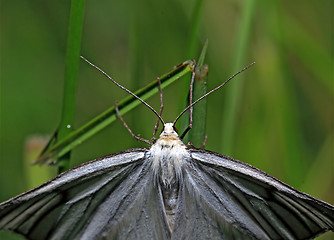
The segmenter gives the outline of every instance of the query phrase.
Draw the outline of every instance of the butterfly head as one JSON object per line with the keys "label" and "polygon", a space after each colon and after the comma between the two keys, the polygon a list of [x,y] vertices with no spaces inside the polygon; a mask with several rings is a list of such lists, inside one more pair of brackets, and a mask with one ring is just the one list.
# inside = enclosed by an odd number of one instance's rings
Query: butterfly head
{"label": "butterfly head", "polygon": [[164,128],[161,134],[160,135],[159,140],[166,141],[175,141],[179,142],[180,140],[176,130],[173,123],[165,123],[164,126]]}
{"label": "butterfly head", "polygon": [[175,130],[174,124],[172,123],[165,123],[164,126],[164,130],[163,128],[162,134],[173,134],[178,135],[176,131]]}

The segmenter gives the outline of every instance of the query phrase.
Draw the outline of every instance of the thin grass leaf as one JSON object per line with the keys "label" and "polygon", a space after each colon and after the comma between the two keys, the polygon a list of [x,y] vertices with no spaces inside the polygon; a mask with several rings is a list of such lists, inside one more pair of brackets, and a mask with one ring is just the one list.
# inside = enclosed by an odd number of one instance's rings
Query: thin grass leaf
{"label": "thin grass leaf", "polygon": [[[271,117],[279,131],[278,137],[282,139],[281,148],[282,169],[284,169],[285,176],[286,181],[296,186],[302,185],[303,179],[303,173],[306,171],[307,167],[306,161],[303,160],[306,158],[306,152],[301,151],[304,141],[302,135],[295,133],[302,132],[302,127],[300,123],[302,118],[301,112],[296,110],[298,107],[298,98],[296,94],[294,83],[294,76],[290,69],[289,52],[285,46],[285,44],[281,44],[281,48],[277,51],[278,59],[277,64],[273,65],[271,70],[271,74],[276,75],[276,80],[273,79],[270,83],[271,92],[268,96],[271,100],[271,106],[268,106],[268,109],[275,109],[275,113],[273,113]],[[284,17],[280,14],[268,14],[268,20],[267,24],[274,28],[274,30],[271,37],[282,43],[286,42],[286,34],[293,29],[282,28],[282,22]],[[272,13],[276,13],[285,12],[283,7],[280,3],[272,8]],[[281,116],[275,121],[276,116]]]}
{"label": "thin grass leaf", "polygon": [[[145,24],[142,23],[142,12],[144,8],[140,2],[136,2],[132,12],[130,15],[131,25],[130,23],[129,45],[130,49],[129,53],[132,54],[129,56],[130,62],[130,70],[129,68],[130,76],[129,78],[131,86],[131,89],[139,89],[141,88],[139,79],[143,79],[144,74],[145,70],[145,63],[144,59],[145,55],[145,51],[143,47],[145,43],[144,37],[147,35],[143,34],[143,29]],[[143,125],[145,121],[144,115],[132,114],[132,118],[129,119],[128,124],[130,124],[132,129],[134,130],[138,129],[138,127]],[[134,142],[137,140],[133,138],[132,141]]]}
{"label": "thin grass leaf", "polygon": [[189,58],[194,58],[196,54],[196,50],[198,47],[198,35],[200,26],[200,22],[202,14],[203,4],[203,0],[197,0],[195,4],[194,11],[192,17],[190,26],[191,26],[189,42],[187,54],[188,59]]}
{"label": "thin grass leaf", "polygon": [[288,29],[290,30],[285,32],[285,39],[278,38],[279,41],[283,40],[282,44],[290,51],[296,55],[299,59],[305,66],[315,77],[320,82],[328,89],[334,94],[333,81],[333,56],[323,44],[314,36],[310,33],[300,24],[296,21],[295,16],[291,16],[286,13],[281,19],[283,24],[285,25],[284,29]]}
{"label": "thin grass leaf", "polygon": [[[57,163],[58,159],[86,140],[100,131],[117,119],[114,105],[104,112],[82,126],[78,129],[74,131],[65,138],[55,144],[44,151],[36,162],[37,163],[46,163],[50,164],[53,163]],[[188,73],[194,70],[194,61],[187,61],[175,67],[174,69],[160,77],[161,83],[161,87],[164,88]],[[123,115],[131,110],[137,106],[141,104],[141,102],[132,96],[129,96],[124,99],[118,103],[120,115]],[[159,91],[158,88],[158,81],[156,80],[151,83],[145,87],[135,92],[136,95],[142,99],[145,100],[152,96]]]}
{"label": "thin grass leaf", "polygon": [[[75,110],[75,104],[77,83],[78,69],[79,60],[81,45],[81,37],[82,33],[83,23],[84,6],[85,0],[72,0],[71,3],[70,15],[69,24],[67,45],[66,54],[65,67],[64,84],[63,103],[61,119],[59,127],[58,136],[58,141],[64,138],[71,133],[74,120]],[[69,168],[70,152],[68,152],[66,156],[64,155],[60,161],[58,170],[61,172],[65,171]]]}
{"label": "thin grass leaf", "polygon": [[[193,12],[190,21],[190,26],[191,26],[189,34],[188,47],[186,55],[188,59],[194,59],[196,58],[197,48],[200,46],[199,41],[198,35],[200,27],[200,22],[202,14],[203,4],[203,0],[197,0],[194,6]],[[180,103],[178,107],[180,113],[189,103],[187,95],[189,94],[188,88],[189,90],[189,82],[184,82],[180,88],[185,90],[184,91],[180,93],[179,99],[179,103]],[[181,123],[180,132],[182,132],[187,128],[189,121],[189,115],[186,114],[183,118]]]}
{"label": "thin grass leaf", "polygon": [[[309,168],[307,173],[300,188],[301,192],[306,190],[313,194],[312,195],[316,193],[315,197],[316,196],[322,199],[325,198],[326,194],[332,191],[333,186],[332,185],[334,178],[334,168],[333,157],[330,153],[332,152],[333,148],[333,133],[328,133],[327,137],[323,143],[317,156],[314,161]],[[315,181],[314,176],[317,176],[317,181]],[[321,187],[319,187],[319,182],[321,182]]]}
{"label": "thin grass leaf", "polygon": [[[221,151],[228,155],[233,155],[233,151],[235,135],[237,112],[239,108],[242,94],[243,81],[241,81],[239,76],[239,81],[234,81],[229,88],[229,90],[225,92],[226,96],[223,111],[223,121],[221,125],[222,126],[222,130],[221,134],[222,138],[221,147]],[[244,1],[245,5],[243,11],[242,18],[240,23],[236,46],[235,47],[235,58],[233,62],[233,72],[236,72],[242,68],[245,64],[245,58],[247,50],[249,45],[249,41],[254,13],[254,8],[255,2],[254,0]]]}
{"label": "thin grass leaf", "polygon": [[[207,102],[207,98],[206,98],[196,104],[193,109],[193,122],[192,129],[189,133],[189,141],[194,145],[192,146],[198,147],[202,146],[205,140],[206,132],[206,120]],[[204,61],[207,50],[208,44],[208,40],[206,40],[199,58],[198,63],[195,70],[195,78],[193,92],[193,101],[197,100],[197,99],[206,94],[207,90],[207,83],[208,65],[204,65]]]}

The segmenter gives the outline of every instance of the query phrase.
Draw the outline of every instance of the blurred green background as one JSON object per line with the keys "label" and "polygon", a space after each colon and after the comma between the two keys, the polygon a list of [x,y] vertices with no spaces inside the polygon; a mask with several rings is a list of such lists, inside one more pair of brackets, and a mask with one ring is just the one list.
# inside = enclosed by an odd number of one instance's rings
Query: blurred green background
{"label": "blurred green background", "polygon": [[[205,40],[209,40],[206,62],[209,66],[208,89],[212,89],[231,75],[255,60],[256,65],[239,76],[222,89],[208,97],[206,149],[226,154],[251,164],[295,187],[334,205],[333,116],[334,107],[333,64],[333,0],[315,1],[261,1],[221,1],[217,0],[203,1],[198,14],[194,19],[196,1],[112,1],[102,0],[97,1],[86,1],[81,53],[108,73],[117,81],[132,90],[142,87],[180,63],[190,58],[197,58]],[[0,148],[0,202],[4,201],[56,175],[53,167],[29,166],[29,162],[57,127],[60,120],[66,43],[70,5],[70,1],[12,0],[0,2],[1,17]],[[127,95],[111,83],[98,72],[81,61],[79,68],[75,123],[77,127],[94,117]],[[111,153],[134,147],[148,146],[133,139],[120,122],[116,121],[112,125],[82,144],[72,152],[71,166]],[[165,121],[173,120],[180,112],[186,90],[185,78],[164,90],[165,109],[163,115]],[[156,118],[146,107],[140,106],[124,117],[135,133],[140,133],[142,137],[151,138]],[[159,105],[159,97],[153,97],[149,101],[157,110]],[[334,234],[330,233],[318,239],[332,239]],[[197,22],[199,30],[195,35],[191,34]],[[192,41],[196,44],[195,51],[189,46]]]}

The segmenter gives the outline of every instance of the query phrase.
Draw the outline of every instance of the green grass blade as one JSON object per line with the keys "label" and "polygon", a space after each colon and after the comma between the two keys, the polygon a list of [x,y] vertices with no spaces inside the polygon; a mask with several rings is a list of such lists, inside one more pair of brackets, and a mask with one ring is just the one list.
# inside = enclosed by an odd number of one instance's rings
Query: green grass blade
{"label": "green grass blade", "polygon": [[[189,133],[189,140],[192,145],[196,147],[200,147],[204,142],[206,134],[206,120],[207,102],[207,98],[206,98],[196,104],[193,109],[193,123],[192,128]],[[207,40],[204,45],[197,64],[195,71],[195,78],[193,92],[193,102],[199,98],[204,95],[207,91],[207,81],[208,65],[204,65],[204,61],[207,50],[208,40]]]}
{"label": "green grass blade", "polygon": [[[327,193],[332,192],[332,183],[334,179],[334,168],[333,157],[331,153],[333,146],[333,133],[328,133],[326,138],[317,156],[310,166],[306,175],[306,178],[304,178],[300,188],[301,191],[309,191],[315,194],[321,198],[324,198]],[[314,180],[314,176],[317,176],[317,181]],[[319,187],[319,182],[321,182],[321,187]]]}
{"label": "green grass blade", "polygon": [[194,58],[196,54],[196,50],[198,47],[198,35],[200,27],[200,22],[202,13],[203,5],[203,0],[197,0],[195,5],[194,10],[192,17],[190,26],[191,26],[189,42],[187,54],[187,58]]}
{"label": "green grass blade", "polygon": [[285,39],[278,38],[277,40],[281,41],[281,44],[298,57],[301,63],[303,63],[308,70],[312,73],[315,78],[329,90],[334,94],[333,81],[333,56],[331,52],[323,44],[319,43],[319,40],[305,29],[305,27],[298,23],[294,16],[290,16],[287,14],[281,18],[281,23],[284,27],[284,29],[289,29],[289,31],[286,31],[284,35]]}
{"label": "green grass blade", "polygon": [[[239,108],[242,94],[242,89],[243,83],[240,79],[241,76],[238,76],[239,79],[234,81],[229,87],[229,90],[225,92],[226,96],[226,101],[224,105],[223,113],[222,134],[221,151],[228,155],[233,155],[233,148],[235,136],[236,123],[237,119],[237,112]],[[249,63],[245,63],[245,58],[247,50],[249,44],[249,40],[251,31],[251,25],[254,13],[254,8],[255,2],[254,0],[244,1],[245,4],[237,38],[237,42],[235,48],[235,58],[233,62],[233,73],[237,72]]]}
{"label": "green grass blade", "polygon": [[[130,49],[129,54],[130,54],[129,59],[130,59],[129,78],[131,89],[140,89],[141,87],[139,79],[144,79],[145,77],[144,72],[145,74],[145,63],[144,59],[146,54],[143,47],[141,47],[145,45],[145,39],[144,41],[146,35],[143,32],[146,25],[141,22],[143,21],[142,10],[146,8],[139,2],[136,2],[130,17],[131,21],[130,28],[129,45]],[[130,119],[127,120],[127,124],[131,125],[131,129],[136,131],[141,126],[145,123],[145,119],[144,115],[138,114],[132,114]],[[133,137],[132,141],[134,144],[137,140]]]}
{"label": "green grass blade", "polygon": [[[197,0],[194,6],[194,8],[191,16],[190,23],[191,28],[190,29],[188,43],[188,47],[186,55],[188,59],[195,59],[196,57],[198,47],[200,47],[198,34],[200,29],[200,22],[203,10],[203,0]],[[189,97],[189,87],[190,81],[185,81],[180,88],[184,90],[180,95],[179,98],[179,104],[178,108],[180,112],[186,107],[188,106],[189,102],[188,95]],[[182,119],[179,129],[181,130],[180,133],[184,131],[188,126],[189,122],[189,116],[187,113]],[[187,134],[184,140],[186,141],[188,137]]]}
{"label": "green grass blade", "polygon": [[[196,56],[197,49],[199,45],[199,39],[198,34],[200,29],[200,25],[204,0],[197,0],[194,7],[190,21],[190,28],[187,53],[187,58],[194,59]],[[179,104],[180,103],[178,107],[180,112],[189,105],[189,81],[183,83],[181,88],[185,90],[180,94],[179,100]],[[182,120],[179,128],[181,133],[188,127],[189,123],[189,114],[185,114],[182,118]],[[203,49],[201,55],[203,55],[203,61],[206,53],[207,41]],[[188,134],[184,137],[183,141],[186,142],[190,141],[190,135]],[[203,51],[204,49],[205,47],[205,51]],[[189,130],[192,131],[194,130]]]}
{"label": "green grass blade", "polygon": [[[69,24],[67,45],[66,54],[65,67],[64,84],[63,103],[61,119],[58,134],[58,141],[64,138],[71,133],[74,120],[75,109],[75,105],[77,82],[79,60],[81,44],[81,39],[83,24],[84,5],[85,1],[83,0],[72,0],[71,3],[70,15]],[[62,158],[59,164],[59,173],[69,169],[70,152]]]}
{"label": "green grass blade", "polygon": [[[97,133],[116,120],[117,116],[116,115],[114,105],[84,125],[71,133],[65,138],[61,140],[57,143],[44,151],[36,162],[39,163],[56,163],[58,159],[89,138]],[[194,61],[186,61],[160,77],[161,83],[162,88],[166,87],[175,81],[188,73],[193,71],[194,65]],[[123,115],[131,110],[137,106],[141,104],[141,102],[132,96],[128,96],[128,97],[119,102],[118,106],[120,114]],[[156,80],[151,83],[145,87],[135,92],[135,94],[143,100],[147,99],[159,91],[158,88],[158,81]]]}

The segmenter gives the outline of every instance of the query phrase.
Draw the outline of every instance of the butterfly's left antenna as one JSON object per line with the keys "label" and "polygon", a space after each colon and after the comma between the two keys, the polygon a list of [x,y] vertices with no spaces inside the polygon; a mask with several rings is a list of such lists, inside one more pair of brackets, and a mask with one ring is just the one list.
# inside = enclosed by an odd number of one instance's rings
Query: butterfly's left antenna
{"label": "butterfly's left antenna", "polygon": [[165,124],[161,116],[147,103],[139,97],[129,90],[123,86],[118,83],[114,80],[106,73],[101,69],[82,56],[80,56],[80,58],[87,62],[90,65],[99,71],[104,75],[111,81],[120,88],[128,93],[140,101],[152,111],[158,118],[162,123],[163,125]]}

